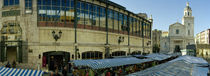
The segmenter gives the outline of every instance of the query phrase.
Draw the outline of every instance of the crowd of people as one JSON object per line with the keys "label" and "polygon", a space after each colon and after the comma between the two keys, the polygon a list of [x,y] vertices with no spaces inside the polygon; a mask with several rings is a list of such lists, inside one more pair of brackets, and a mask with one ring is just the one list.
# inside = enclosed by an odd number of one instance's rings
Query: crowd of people
{"label": "crowd of people", "polygon": [[12,66],[9,61],[8,61],[6,65],[5,66],[5,67],[10,68],[16,68],[16,62],[14,61],[12,62]]}
{"label": "crowd of people", "polygon": [[54,71],[50,73],[50,76],[67,76],[68,71],[67,70],[67,66],[64,66],[62,72],[62,74],[59,73],[59,69],[58,66],[54,68],[56,69]]}
{"label": "crowd of people", "polygon": [[129,74],[145,69],[147,67],[152,66],[149,64],[134,64],[132,65],[128,65],[115,67],[100,69],[94,70],[90,68],[84,67],[74,67],[72,73],[74,74],[71,76],[123,76]]}

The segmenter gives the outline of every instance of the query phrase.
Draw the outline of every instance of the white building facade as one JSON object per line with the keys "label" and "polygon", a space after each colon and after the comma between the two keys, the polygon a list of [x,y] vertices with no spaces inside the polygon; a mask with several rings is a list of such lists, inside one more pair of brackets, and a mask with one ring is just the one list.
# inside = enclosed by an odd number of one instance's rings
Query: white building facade
{"label": "white building facade", "polygon": [[173,53],[175,50],[175,48],[180,48],[180,50],[185,49],[186,49],[187,44],[188,45],[195,44],[194,41],[194,17],[192,15],[192,11],[191,6],[190,8],[188,1],[187,4],[184,10],[184,17],[182,19],[182,23],[177,22],[173,24],[172,23],[169,27],[169,32],[168,37],[162,37],[161,42],[161,46],[160,50],[163,51]]}
{"label": "white building facade", "polygon": [[196,35],[196,44],[210,44],[210,29],[208,29],[206,30],[201,32],[197,34]]}

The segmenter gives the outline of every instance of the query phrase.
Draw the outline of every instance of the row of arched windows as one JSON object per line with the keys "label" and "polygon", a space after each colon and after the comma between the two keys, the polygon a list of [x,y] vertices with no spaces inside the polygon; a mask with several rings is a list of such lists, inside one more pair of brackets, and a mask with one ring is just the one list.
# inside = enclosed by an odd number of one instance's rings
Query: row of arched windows
{"label": "row of arched windows", "polygon": [[[86,51],[88,52],[83,52],[82,55],[82,59],[102,59],[103,57],[103,53],[98,51]],[[126,52],[124,51],[115,51],[117,52],[113,52],[112,51],[111,56],[126,56]],[[130,54],[132,55],[140,55],[141,53],[141,51],[135,51]]]}

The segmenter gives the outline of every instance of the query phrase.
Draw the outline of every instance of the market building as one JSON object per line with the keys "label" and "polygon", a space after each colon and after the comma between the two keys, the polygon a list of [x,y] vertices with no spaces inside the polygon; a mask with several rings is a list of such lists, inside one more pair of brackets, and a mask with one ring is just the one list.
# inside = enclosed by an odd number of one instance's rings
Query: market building
{"label": "market building", "polygon": [[152,19],[146,19],[140,16],[129,11],[124,7],[108,0],[0,0],[0,11],[1,45],[0,60],[1,62],[10,61],[14,60],[20,63],[36,64],[40,64],[44,67],[48,67],[51,71],[54,64],[61,65],[57,63],[65,64],[71,60],[76,59],[98,59],[107,58],[113,56],[121,56],[133,54],[152,53],[151,46],[151,39]]}

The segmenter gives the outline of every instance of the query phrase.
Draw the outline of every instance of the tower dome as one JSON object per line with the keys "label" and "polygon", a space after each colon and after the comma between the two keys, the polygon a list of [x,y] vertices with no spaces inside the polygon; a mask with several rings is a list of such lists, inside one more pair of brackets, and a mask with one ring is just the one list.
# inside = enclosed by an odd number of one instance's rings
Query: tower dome
{"label": "tower dome", "polygon": [[190,6],[189,7],[189,3],[188,1],[184,10],[184,16],[187,17],[191,17],[192,15],[192,10]]}

